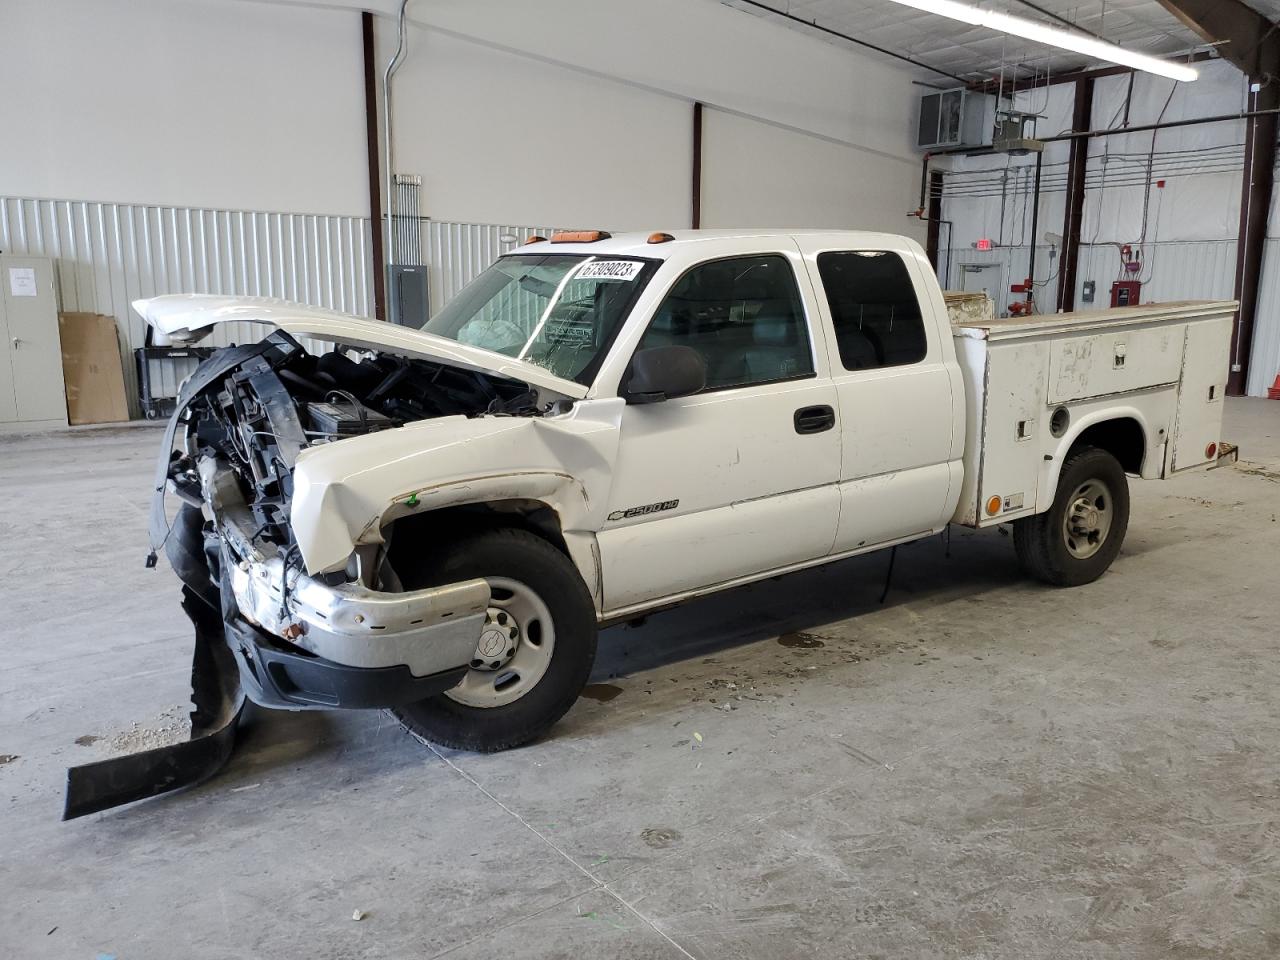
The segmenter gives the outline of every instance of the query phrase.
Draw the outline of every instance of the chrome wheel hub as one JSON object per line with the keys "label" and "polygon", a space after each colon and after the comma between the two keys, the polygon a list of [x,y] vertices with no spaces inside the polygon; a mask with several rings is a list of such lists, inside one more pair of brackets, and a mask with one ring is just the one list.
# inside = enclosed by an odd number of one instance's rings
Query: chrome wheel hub
{"label": "chrome wheel hub", "polygon": [[1069,499],[1063,522],[1064,539],[1068,552],[1077,559],[1087,559],[1097,553],[1105,541],[1111,526],[1113,513],[1111,492],[1105,483],[1095,478],[1080,485]]}
{"label": "chrome wheel hub", "polygon": [[538,594],[521,582],[505,578],[487,578],[491,592],[491,600],[469,669],[460,684],[445,692],[445,696],[466,706],[488,708],[506,705],[522,697],[542,679],[551,661],[555,639],[554,626],[549,609]]}
{"label": "chrome wheel hub", "polygon": [[486,612],[485,624],[479,639],[474,656],[470,663],[471,669],[495,671],[505,666],[513,659],[519,640],[519,629],[514,620],[506,611],[499,608],[491,607]]}

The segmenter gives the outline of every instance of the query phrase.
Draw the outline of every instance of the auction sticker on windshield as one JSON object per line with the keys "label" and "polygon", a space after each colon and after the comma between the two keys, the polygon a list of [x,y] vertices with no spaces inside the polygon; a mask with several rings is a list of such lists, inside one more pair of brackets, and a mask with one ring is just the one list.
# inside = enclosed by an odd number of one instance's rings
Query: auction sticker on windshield
{"label": "auction sticker on windshield", "polygon": [[574,279],[586,279],[628,281],[634,280],[644,266],[644,262],[627,260],[601,260],[590,262],[583,266]]}

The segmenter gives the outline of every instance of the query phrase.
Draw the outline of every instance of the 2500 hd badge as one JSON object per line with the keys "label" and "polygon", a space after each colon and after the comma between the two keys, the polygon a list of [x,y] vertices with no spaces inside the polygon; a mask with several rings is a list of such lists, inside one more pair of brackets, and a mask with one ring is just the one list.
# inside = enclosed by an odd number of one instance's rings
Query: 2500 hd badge
{"label": "2500 hd badge", "polygon": [[608,521],[614,521],[649,515],[674,509],[680,504],[678,499],[661,502],[614,511],[607,516]]}

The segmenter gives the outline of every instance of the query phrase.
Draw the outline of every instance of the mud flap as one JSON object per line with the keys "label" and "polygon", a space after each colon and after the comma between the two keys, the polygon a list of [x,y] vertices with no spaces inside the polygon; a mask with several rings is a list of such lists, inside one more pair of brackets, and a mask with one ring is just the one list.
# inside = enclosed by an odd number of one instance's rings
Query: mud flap
{"label": "mud flap", "polygon": [[68,769],[63,821],[72,819],[198,783],[208,779],[222,768],[234,749],[237,726],[245,700],[233,655],[226,645],[221,614],[189,587],[184,585],[182,607],[195,627],[195,646],[192,668],[192,689],[191,738],[187,741]]}

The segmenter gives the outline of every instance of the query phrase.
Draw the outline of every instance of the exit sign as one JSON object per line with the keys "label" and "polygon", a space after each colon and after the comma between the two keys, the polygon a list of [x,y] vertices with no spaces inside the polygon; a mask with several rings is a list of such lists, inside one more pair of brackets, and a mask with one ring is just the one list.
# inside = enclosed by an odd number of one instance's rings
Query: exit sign
{"label": "exit sign", "polygon": [[992,240],[988,238],[978,239],[974,244],[975,249],[981,251],[989,251],[993,249],[994,245]]}

